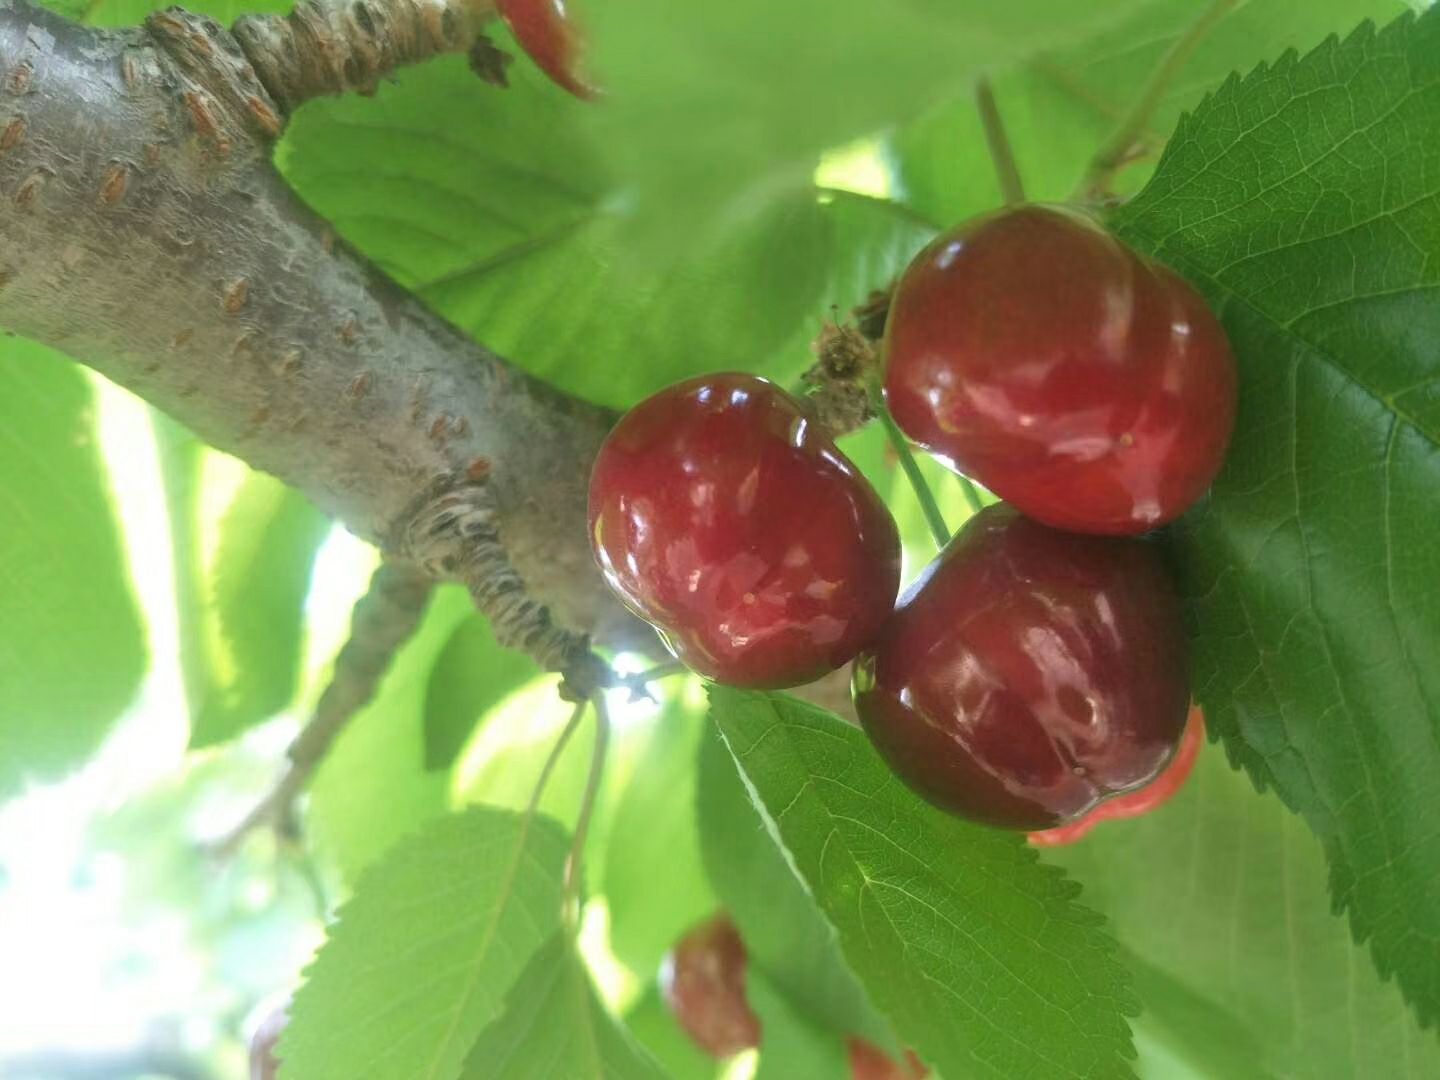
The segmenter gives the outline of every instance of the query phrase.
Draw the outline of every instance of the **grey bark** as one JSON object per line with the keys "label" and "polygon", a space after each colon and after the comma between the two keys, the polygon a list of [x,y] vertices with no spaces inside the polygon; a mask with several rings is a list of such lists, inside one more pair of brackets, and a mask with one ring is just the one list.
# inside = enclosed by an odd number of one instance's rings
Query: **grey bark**
{"label": "grey bark", "polygon": [[467,583],[503,641],[524,646],[552,669],[563,670],[588,654],[587,634],[617,645],[649,640],[604,589],[590,557],[584,520],[587,468],[613,416],[558,392],[504,362],[431,314],[343,244],[292,193],[269,161],[271,146],[289,109],[309,94],[370,87],[388,66],[470,45],[477,10],[452,0],[374,0],[337,7],[304,6],[288,20],[242,20],[235,33],[176,9],[153,16],[145,28],[109,32],[85,28],[17,0],[0,0],[0,325],[69,354],[172,415],[206,441],[292,484],[357,534],[391,553]]}

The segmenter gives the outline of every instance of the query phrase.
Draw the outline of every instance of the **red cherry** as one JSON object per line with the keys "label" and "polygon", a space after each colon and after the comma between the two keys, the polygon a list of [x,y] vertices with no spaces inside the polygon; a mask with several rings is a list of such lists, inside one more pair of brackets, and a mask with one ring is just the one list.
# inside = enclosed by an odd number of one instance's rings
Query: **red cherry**
{"label": "red cherry", "polygon": [[276,1055],[276,1049],[288,1021],[289,997],[281,1004],[266,1014],[251,1036],[249,1051],[250,1080],[276,1080],[281,1063]]}
{"label": "red cherry", "polygon": [[1183,729],[1189,698],[1187,649],[1177,596],[1154,545],[1142,541],[1068,534],[1040,525],[1002,503],[976,514],[911,588],[873,646],[855,662],[854,685],[857,712],[876,748],[902,780],[939,807],[983,823],[1032,831],[1075,820],[1111,795],[1136,789],[1153,779],[1171,758]]}
{"label": "red cherry", "polygon": [[748,1005],[745,989],[746,951],[737,930],[730,918],[722,913],[686,933],[662,962],[660,981],[662,996],[684,1030],[701,1049],[719,1059],[760,1045],[760,1022]]}
{"label": "red cherry", "polygon": [[775,688],[806,684],[846,664],[877,632],[895,604],[901,552],[895,523],[873,489],[811,419],[801,402],[760,377],[729,373],[691,379],[653,395],[622,418],[599,451],[590,485],[590,527],[595,556],[609,583],[633,611],[662,629],[675,655],[698,673],[740,687]]}
{"label": "red cherry", "polygon": [[1170,800],[1185,785],[1205,740],[1205,727],[1203,713],[1198,706],[1192,706],[1180,744],[1175,756],[1155,780],[1135,791],[1116,796],[1102,803],[1082,818],[1056,828],[1030,833],[1027,841],[1033,846],[1042,847],[1062,846],[1079,841],[1101,822],[1138,817],[1151,812]]}
{"label": "red cherry", "polygon": [[1083,214],[1064,209],[1028,205],[980,217],[943,234],[920,253],[901,278],[886,324],[886,399],[899,426],[913,439],[1030,516],[1061,529],[1102,534],[1139,534],[1180,516],[1206,491],[1220,467],[1234,422],[1237,377],[1233,357],[1222,329],[1197,291],[1170,270],[1139,256]]}
{"label": "red cherry", "polygon": [[930,1072],[911,1050],[905,1050],[905,1064],[897,1063],[877,1047],[858,1036],[849,1036],[847,1042],[851,1080],[925,1080]]}
{"label": "red cherry", "polygon": [[496,9],[512,31],[517,41],[537,64],[556,83],[576,96],[588,100],[596,99],[599,92],[578,73],[580,41],[577,29],[567,10],[565,0],[497,0]]}

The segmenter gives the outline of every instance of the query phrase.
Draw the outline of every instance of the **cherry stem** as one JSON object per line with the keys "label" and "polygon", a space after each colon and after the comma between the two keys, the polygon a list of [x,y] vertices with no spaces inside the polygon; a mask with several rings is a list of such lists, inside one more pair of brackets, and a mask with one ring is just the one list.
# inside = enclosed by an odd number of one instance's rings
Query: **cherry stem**
{"label": "cherry stem", "polygon": [[1144,87],[1116,128],[1096,152],[1074,196],[1076,201],[1094,201],[1107,194],[1115,175],[1127,164],[1136,159],[1136,148],[1169,86],[1211,29],[1235,7],[1239,0],[1215,0],[1168,49],[1152,71]]}
{"label": "cherry stem", "polygon": [[997,106],[989,79],[982,76],[976,82],[976,100],[990,154],[996,171],[1003,201],[1009,206],[1027,201],[1023,184],[1004,125]]}
{"label": "cherry stem", "polygon": [[547,783],[553,773],[566,746],[579,727],[589,702],[583,700],[576,704],[566,725],[559,735],[546,760],[533,790],[525,812],[527,822],[535,814]]}
{"label": "cherry stem", "polygon": [[907,440],[896,424],[888,409],[878,388],[872,384],[870,390],[873,406],[914,492],[938,547],[943,549],[950,541],[950,533],[938,504],[911,451]]}
{"label": "cherry stem", "polygon": [[591,767],[573,835],[572,844],[565,871],[562,911],[572,932],[578,930],[582,907],[580,889],[583,855],[605,765],[608,749],[611,725],[607,707],[602,694],[597,694],[590,700],[595,712],[596,728]]}
{"label": "cherry stem", "polygon": [[978,513],[984,509],[984,503],[974,483],[967,477],[962,474],[957,474],[963,495],[972,513]]}

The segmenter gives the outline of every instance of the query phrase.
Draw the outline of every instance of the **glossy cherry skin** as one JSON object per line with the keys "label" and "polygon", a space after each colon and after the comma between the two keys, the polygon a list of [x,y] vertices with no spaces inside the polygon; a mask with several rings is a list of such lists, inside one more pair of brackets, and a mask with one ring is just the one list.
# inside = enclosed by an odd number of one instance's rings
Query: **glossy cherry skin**
{"label": "glossy cherry skin", "polygon": [[857,1036],[851,1036],[846,1039],[851,1080],[925,1080],[930,1072],[911,1050],[906,1050],[903,1064],[896,1062],[876,1046]]}
{"label": "glossy cherry skin", "polygon": [[589,101],[599,94],[579,73],[580,37],[574,22],[568,12],[565,0],[496,0],[497,11],[510,28],[519,44],[553,81],[576,96]]}
{"label": "glossy cherry skin", "polygon": [[1205,726],[1202,711],[1193,705],[1179,747],[1171,761],[1154,780],[1137,790],[1116,796],[1098,805],[1094,810],[1073,822],[1051,829],[1030,833],[1027,840],[1033,847],[1055,847],[1077,842],[1101,823],[1144,816],[1164,805],[1182,789],[1189,777],[1205,741]]}
{"label": "glossy cherry skin", "polygon": [[728,1057],[759,1045],[762,1029],[746,998],[746,951],[734,923],[723,912],[686,933],[662,962],[660,981],[661,995],[684,1030],[701,1049],[718,1059]]}
{"label": "glossy cherry skin", "polygon": [[1167,268],[1141,257],[1079,211],[1026,205],[980,217],[938,237],[916,257],[899,282],[886,323],[886,400],[898,424],[909,437],[1035,519],[1071,531],[1118,535],[1141,534],[1182,514],[1207,490],[1221,465],[1235,419],[1237,378],[1234,359],[1223,330],[1197,291]]}
{"label": "glossy cherry skin", "polygon": [[1048,828],[1080,818],[1107,798],[1151,781],[1169,761],[1181,736],[1189,699],[1188,655],[1179,602],[1155,546],[1145,541],[1071,534],[1049,529],[1001,503],[974,516],[908,592],[876,643],[855,661],[854,684],[856,710],[874,745],[901,779],[940,808],[985,824],[1028,831]]}
{"label": "glossy cherry skin", "polygon": [[843,666],[873,638],[892,609],[898,589],[900,548],[896,525],[874,490],[811,419],[802,403],[765,379],[731,372],[692,379],[659,392],[624,415],[602,446],[592,472],[589,511],[593,550],[606,579],[630,608],[662,631],[673,652],[694,671],[723,683],[748,688],[775,688],[805,684]]}

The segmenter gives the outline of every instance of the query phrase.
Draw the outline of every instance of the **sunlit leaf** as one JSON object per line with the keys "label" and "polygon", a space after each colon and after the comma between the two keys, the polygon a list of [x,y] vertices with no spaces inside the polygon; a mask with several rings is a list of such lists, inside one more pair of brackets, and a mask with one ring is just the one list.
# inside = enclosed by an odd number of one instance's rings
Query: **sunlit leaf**
{"label": "sunlit leaf", "polygon": [[296,996],[280,1051],[284,1080],[455,1080],[479,1033],[504,1010],[506,993],[535,953],[559,927],[563,865],[569,842],[560,828],[544,816],[529,818],[506,811],[478,808],[430,823],[424,831],[394,848],[362,877]]}
{"label": "sunlit leaf", "polygon": [[1243,775],[1228,767],[1218,746],[1204,751],[1189,782],[1176,798],[1146,818],[1100,826],[1080,843],[1046,853],[1084,884],[1086,899],[1110,917],[1117,937],[1128,949],[1145,1009],[1138,1026],[1204,1075],[1347,1080],[1354,1077],[1419,1078],[1440,1075],[1440,1040],[1420,1029],[1394,984],[1384,984],[1331,908],[1325,889],[1326,869],[1322,848],[1305,826],[1272,795],[1256,793]]}
{"label": "sunlit leaf", "polygon": [[129,585],[126,557],[112,512],[109,482],[96,448],[92,393],[84,373],[71,361],[27,342],[0,338],[0,581],[0,799],[12,794],[26,778],[53,778],[81,763],[97,746],[138,687],[146,662],[145,636]]}
{"label": "sunlit leaf", "polygon": [[535,955],[507,998],[505,1010],[481,1036],[467,1058],[462,1080],[661,1080],[665,1075],[646,1051],[614,1020],[598,999],[573,945],[563,934],[557,934]]}
{"label": "sunlit leaf", "polygon": [[1137,1007],[1114,943],[1094,913],[1074,902],[1079,886],[1037,861],[1018,836],[961,822],[925,804],[890,773],[861,732],[814,708],[782,695],[749,693],[715,687],[711,694],[713,715],[771,831],[836,931],[845,957],[901,1038],[943,1074],[1008,1077],[1129,1076],[1132,1050],[1126,1018]]}
{"label": "sunlit leaf", "polygon": [[443,769],[453,764],[478,723],[482,721],[486,713],[511,692],[540,674],[538,666],[521,652],[501,647],[495,640],[487,620],[477,613],[459,624],[434,664],[426,693],[424,727],[426,768]]}

